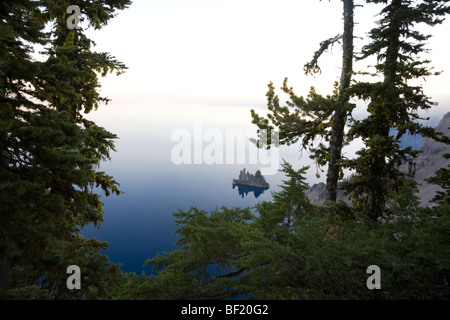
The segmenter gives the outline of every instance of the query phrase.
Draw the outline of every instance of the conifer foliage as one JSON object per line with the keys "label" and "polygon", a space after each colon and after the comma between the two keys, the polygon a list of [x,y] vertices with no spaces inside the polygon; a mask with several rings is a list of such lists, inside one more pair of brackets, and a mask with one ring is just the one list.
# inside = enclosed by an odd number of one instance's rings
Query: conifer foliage
{"label": "conifer foliage", "polygon": [[[98,77],[115,70],[119,73],[125,70],[125,66],[107,53],[92,52],[92,41],[87,38],[82,27],[69,29],[66,22],[69,17],[67,7],[75,4],[80,7],[82,21],[99,30],[118,12],[130,4],[129,0],[93,1],[55,1],[4,0],[0,6],[0,146],[1,157],[0,176],[0,267],[1,275],[0,290],[15,297],[36,296],[37,292],[26,288],[37,288],[49,298],[85,297],[95,291],[102,290],[101,277],[117,273],[118,268],[97,257],[99,250],[108,244],[85,239],[77,234],[88,223],[99,224],[103,218],[103,210],[99,195],[94,190],[97,186],[108,195],[120,193],[118,183],[110,176],[97,169],[100,161],[109,158],[110,151],[114,149],[115,135],[83,117],[82,111],[87,113],[109,100],[98,95],[99,82]],[[88,286],[76,293],[68,291],[65,283],[67,266],[79,265],[86,278],[98,283],[92,287]],[[104,268],[105,273],[94,273]],[[46,24],[52,29],[45,31]],[[42,57],[36,56],[38,49]],[[88,264],[96,264],[88,269]]]}
{"label": "conifer foliage", "polygon": [[[304,175],[307,168],[295,170],[285,162],[281,171],[288,177],[283,183],[279,192],[273,193],[273,201],[259,203],[253,208],[222,208],[207,212],[194,207],[188,210],[174,213],[177,222],[178,248],[170,253],[160,254],[146,262],[154,268],[154,275],[129,275],[117,291],[117,299],[243,299],[300,300],[350,299],[354,300],[371,299],[447,299],[450,292],[447,280],[450,274],[449,233],[450,211],[447,203],[433,209],[420,207],[414,183],[406,182],[397,191],[392,193],[388,205],[392,213],[389,219],[375,222],[345,203],[330,203],[324,206],[317,206],[310,203],[305,194],[307,188]],[[368,267],[377,265],[382,270],[381,289],[372,291],[367,287]]]}
{"label": "conifer foliage", "polygon": [[[313,86],[306,99],[301,96],[297,96],[293,88],[288,86],[288,79],[285,77],[281,91],[288,96],[287,106],[281,106],[272,81],[269,85],[269,90],[266,95],[268,99],[268,108],[270,112],[266,118],[259,116],[255,111],[251,109],[252,121],[259,129],[270,130],[278,129],[280,134],[280,143],[289,145],[300,141],[303,149],[308,149],[311,153],[311,158],[315,160],[318,166],[328,166],[326,187],[328,200],[335,201],[339,181],[343,176],[342,150],[346,142],[344,132],[345,125],[354,105],[349,102],[350,97],[349,92],[353,71],[353,63],[354,49],[353,45],[354,11],[354,0],[343,0],[343,33],[321,42],[319,50],[315,52],[312,60],[304,65],[305,74],[313,74],[322,72],[318,62],[321,55],[330,47],[342,40],[342,68],[339,83],[336,83],[332,94],[325,97],[317,93]],[[316,147],[315,143],[319,140],[323,140],[327,144],[319,143]],[[267,147],[272,147],[270,139]]]}
{"label": "conifer foliage", "polygon": [[363,47],[359,61],[375,55],[377,61],[373,75],[382,79],[376,82],[359,82],[351,87],[354,96],[368,101],[368,117],[359,121],[355,121],[349,132],[350,139],[361,138],[366,147],[359,151],[357,158],[347,162],[347,166],[356,173],[345,186],[352,195],[355,205],[366,210],[371,218],[376,219],[387,213],[386,208],[387,196],[392,189],[397,190],[405,178],[405,174],[398,170],[398,166],[409,157],[417,154],[410,147],[402,148],[398,140],[405,134],[419,134],[440,139],[432,128],[423,126],[418,122],[419,112],[432,107],[432,100],[424,94],[422,86],[408,84],[413,80],[427,77],[434,74],[428,65],[430,61],[422,59],[421,55],[427,51],[426,42],[431,36],[424,34],[417,30],[420,24],[432,26],[442,23],[444,16],[450,12],[450,5],[448,1],[415,1],[397,0],[387,1],[369,0],[368,3],[379,3],[386,4],[382,10],[378,28],[373,29],[369,34],[371,42]]}

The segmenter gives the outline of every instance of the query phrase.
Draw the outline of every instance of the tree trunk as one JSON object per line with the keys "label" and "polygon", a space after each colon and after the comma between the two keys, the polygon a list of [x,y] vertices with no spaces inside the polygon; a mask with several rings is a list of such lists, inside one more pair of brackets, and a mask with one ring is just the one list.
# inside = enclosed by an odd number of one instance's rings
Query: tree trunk
{"label": "tree trunk", "polygon": [[337,188],[340,172],[340,166],[339,162],[341,158],[341,154],[342,150],[345,124],[347,120],[347,105],[349,100],[349,96],[346,92],[350,85],[353,69],[353,53],[354,49],[353,44],[353,34],[354,22],[353,18],[354,12],[354,5],[353,0],[343,0],[344,14],[343,53],[343,60],[342,71],[340,79],[339,96],[339,106],[335,111],[332,129],[332,134],[330,144],[330,157],[327,175],[326,190],[327,188],[327,200],[332,201],[336,201],[337,195]]}
{"label": "tree trunk", "polygon": [[[371,171],[371,180],[372,182],[370,200],[368,210],[369,214],[373,220],[377,220],[382,215],[386,205],[387,197],[387,189],[390,189],[386,184],[386,180],[392,180],[389,176],[386,159],[390,155],[385,151],[387,143],[383,147],[379,146],[382,151],[376,152],[376,157],[372,160]],[[389,27],[390,40],[386,50],[386,55],[383,73],[384,77],[383,83],[386,85],[386,88],[395,87],[397,80],[399,68],[398,58],[400,51],[400,42],[402,22],[398,13],[403,7],[402,0],[392,0],[390,5],[391,7]],[[389,142],[391,124],[394,124],[396,120],[390,113],[395,113],[394,106],[381,103],[377,104],[372,113],[376,120],[375,135]],[[381,96],[380,101],[386,100],[386,96]],[[388,150],[393,150],[394,146],[390,145]],[[393,96],[388,98],[392,100]],[[378,107],[379,104],[382,108]]]}

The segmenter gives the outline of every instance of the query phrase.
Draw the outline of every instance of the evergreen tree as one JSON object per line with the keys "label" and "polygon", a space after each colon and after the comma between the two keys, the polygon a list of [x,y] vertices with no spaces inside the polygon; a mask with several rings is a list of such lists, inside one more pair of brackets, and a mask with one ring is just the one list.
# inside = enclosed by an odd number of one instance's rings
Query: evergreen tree
{"label": "evergreen tree", "polygon": [[[426,66],[430,61],[420,59],[420,55],[426,51],[425,42],[430,36],[421,33],[414,28],[421,23],[431,26],[435,26],[443,21],[443,16],[449,12],[450,8],[448,1],[444,1],[368,0],[367,3],[381,3],[386,4],[381,12],[382,18],[379,22],[379,26],[370,31],[371,43],[363,47],[362,54],[358,59],[364,59],[372,55],[376,56],[375,76],[381,76],[382,80],[374,83],[360,82],[353,86],[352,92],[356,97],[369,101],[368,109],[369,115],[366,119],[355,121],[349,133],[350,139],[361,138],[366,146],[357,153],[357,158],[346,163],[355,173],[344,187],[351,193],[356,206],[366,209],[367,214],[373,219],[377,219],[387,212],[387,196],[391,190],[397,190],[405,178],[405,174],[399,171],[397,166],[409,156],[417,154],[410,148],[402,148],[398,140],[406,133],[437,137],[432,129],[417,123],[419,110],[431,108],[432,104],[430,98],[425,95],[421,86],[408,85],[409,80],[428,77],[434,73]],[[393,130],[396,134],[392,135]]]}
{"label": "evergreen tree", "polygon": [[[292,88],[287,86],[287,78],[283,81],[282,91],[289,96],[291,101],[287,101],[287,107],[280,106],[279,99],[275,94],[275,90],[272,81],[269,85],[269,90],[267,94],[269,113],[265,119],[256,114],[254,110],[251,111],[253,122],[258,128],[270,131],[277,127],[280,132],[280,143],[289,145],[301,140],[302,148],[309,148],[318,165],[328,165],[326,185],[327,189],[327,199],[335,202],[338,182],[342,177],[342,165],[341,160],[344,143],[344,128],[349,114],[355,105],[349,103],[349,90],[353,69],[353,49],[354,5],[353,0],[343,0],[343,13],[344,21],[343,34],[326,40],[321,43],[320,48],[314,55],[313,60],[303,67],[306,74],[313,74],[321,71],[317,61],[325,51],[336,42],[342,39],[343,43],[342,71],[339,84],[336,84],[333,94],[326,97],[320,95],[312,88],[306,100],[302,97],[297,96]],[[320,144],[314,148],[313,144],[317,138],[323,138],[329,145]],[[269,146],[272,142],[268,138]]]}
{"label": "evergreen tree", "polygon": [[[5,189],[8,185],[8,181],[12,176],[10,172],[14,165],[12,157],[12,143],[20,138],[15,138],[19,133],[12,133],[13,125],[19,126],[25,122],[21,120],[24,113],[23,108],[34,110],[40,107],[26,97],[32,91],[28,85],[34,83],[34,76],[38,73],[39,64],[31,59],[31,49],[30,44],[44,44],[47,38],[43,31],[44,25],[36,16],[37,4],[30,1],[2,1],[0,8],[0,39],[1,43],[0,48],[1,52],[0,61],[0,114],[0,153],[1,197],[11,201],[12,206],[21,203],[15,195],[26,186],[19,188],[19,174],[9,184],[12,188],[8,194]],[[2,222],[0,226],[1,235],[0,240],[0,291],[6,289],[9,284],[11,264],[11,242],[15,235],[8,235],[12,232],[8,225],[20,211],[7,205],[2,201],[0,205]],[[24,162],[28,160],[26,152],[22,157]],[[17,235],[19,226],[13,229]]]}
{"label": "evergreen tree", "polygon": [[[123,71],[125,66],[106,53],[96,53],[91,51],[92,40],[87,39],[82,29],[69,29],[66,24],[68,17],[67,8],[74,3],[70,1],[7,1],[2,1],[0,33],[1,49],[0,96],[1,102],[0,143],[1,157],[0,207],[1,211],[0,238],[1,290],[9,288],[17,295],[21,290],[20,286],[35,285],[46,291],[50,298],[88,297],[89,291],[88,286],[78,293],[64,294],[67,266],[74,264],[100,263],[102,268],[109,268],[107,262],[97,258],[100,251],[106,244],[85,239],[76,234],[88,223],[99,225],[103,218],[103,207],[95,188],[99,187],[108,195],[114,193],[119,194],[118,183],[110,176],[98,169],[99,162],[109,158],[109,152],[114,149],[115,135],[85,119],[80,111],[89,112],[108,100],[98,95],[98,73],[104,77],[111,70]],[[88,20],[90,26],[99,29],[114,16],[116,10],[122,10],[131,3],[127,0],[115,0],[105,3],[98,1],[75,1],[81,10],[82,16]],[[32,59],[33,45],[44,45],[44,62]],[[29,275],[26,282],[16,281],[11,285],[11,272]],[[94,279],[94,268],[86,268],[85,277]],[[42,32],[47,22],[53,26],[49,33]]]}

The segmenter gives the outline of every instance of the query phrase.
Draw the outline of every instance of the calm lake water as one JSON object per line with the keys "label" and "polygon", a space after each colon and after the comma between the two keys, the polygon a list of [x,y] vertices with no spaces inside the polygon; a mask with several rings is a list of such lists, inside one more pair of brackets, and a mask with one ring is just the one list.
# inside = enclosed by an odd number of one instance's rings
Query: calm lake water
{"label": "calm lake water", "polygon": [[140,274],[144,269],[146,274],[151,274],[151,267],[142,268],[145,260],[154,256],[158,253],[168,252],[176,248],[175,225],[172,212],[179,210],[188,210],[192,205],[209,211],[223,206],[234,207],[241,207],[254,206],[258,201],[271,201],[271,191],[278,189],[276,176],[266,178],[272,187],[256,197],[253,192],[240,194],[237,187],[233,189],[231,183],[233,178],[237,178],[241,166],[174,166],[169,174],[144,175],[139,177],[121,177],[112,170],[108,170],[121,184],[121,188],[125,193],[119,196],[103,197],[105,215],[104,220],[99,229],[89,225],[82,233],[84,236],[109,242],[109,248],[103,252],[114,262],[122,264],[122,271]]}
{"label": "calm lake water", "polygon": [[[261,201],[271,201],[271,191],[278,191],[284,177],[283,173],[266,174],[261,170],[271,187],[256,198],[253,192],[240,194],[237,187],[233,189],[232,184],[233,178],[238,178],[240,170],[245,169],[252,173],[269,166],[265,163],[248,161],[248,144],[244,163],[237,161],[238,147],[236,147],[236,162],[225,161],[221,164],[175,164],[172,156],[174,148],[179,142],[173,140],[173,134],[179,131],[192,133],[192,145],[195,149],[197,142],[196,134],[204,134],[206,139],[207,132],[225,136],[227,129],[257,130],[251,123],[249,108],[164,107],[148,105],[141,106],[131,105],[125,107],[113,105],[99,110],[88,116],[99,125],[116,134],[119,138],[116,142],[116,152],[111,153],[112,160],[102,163],[99,170],[104,171],[120,183],[120,189],[124,194],[117,196],[103,197],[105,216],[99,229],[92,226],[85,228],[81,234],[87,237],[109,242],[109,248],[103,252],[114,262],[122,264],[122,271],[151,274],[151,267],[142,268],[145,261],[158,253],[169,252],[176,248],[175,225],[172,213],[179,209],[187,211],[192,206],[209,211],[223,206],[234,207],[245,207],[252,206]],[[310,184],[320,182],[315,176],[316,170],[307,153],[300,154],[297,146],[282,147],[277,150],[276,160],[281,164],[283,158],[298,168],[305,165],[312,165],[307,176]],[[156,118],[154,110],[164,110]],[[205,150],[210,144],[204,141],[203,146]],[[225,154],[227,142],[223,141]],[[199,133],[199,122],[202,127]],[[195,159],[194,151],[191,159]]]}

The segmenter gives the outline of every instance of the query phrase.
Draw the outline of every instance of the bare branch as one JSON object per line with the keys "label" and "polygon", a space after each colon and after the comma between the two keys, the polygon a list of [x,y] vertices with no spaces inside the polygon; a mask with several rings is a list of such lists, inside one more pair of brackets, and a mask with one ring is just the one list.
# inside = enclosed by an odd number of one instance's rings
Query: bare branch
{"label": "bare branch", "polygon": [[320,49],[315,52],[312,60],[304,65],[304,71],[306,75],[308,74],[313,75],[316,73],[321,73],[321,69],[318,65],[318,60],[323,53],[324,52],[331,46],[336,42],[337,42],[343,38],[343,35],[339,34],[334,37],[328,39],[320,43]]}

